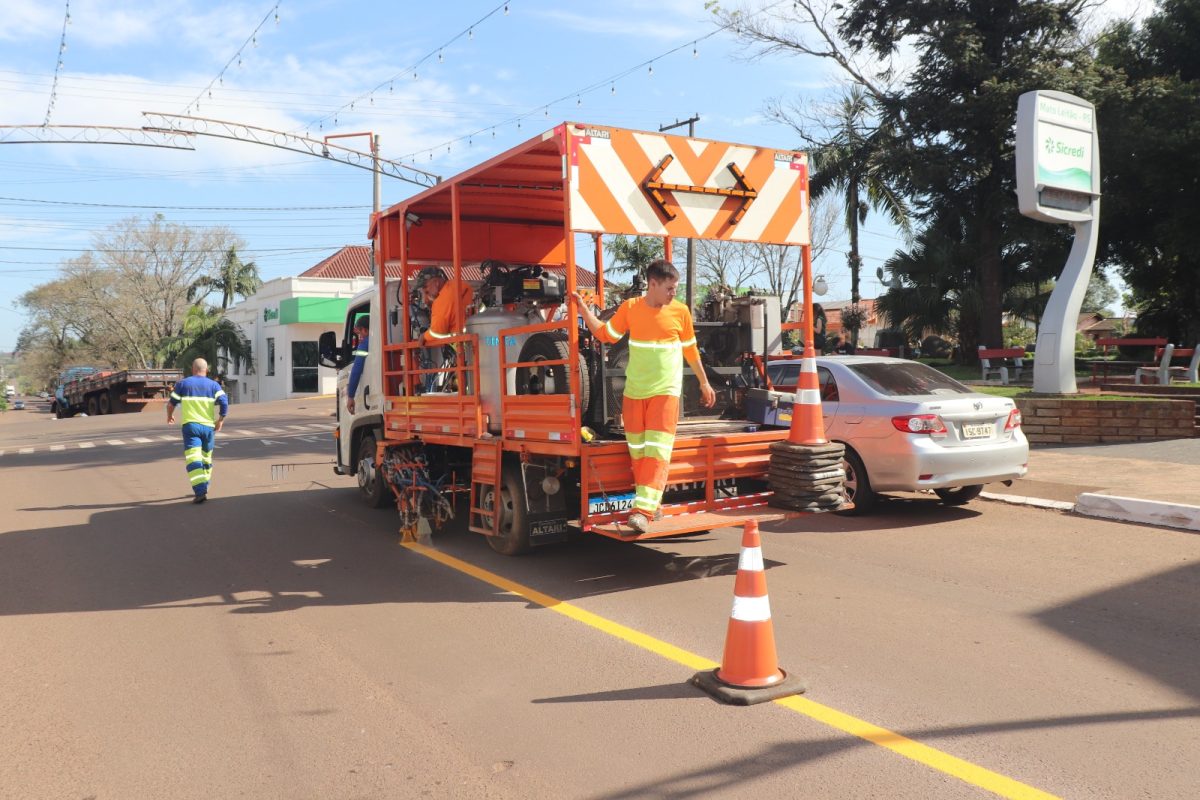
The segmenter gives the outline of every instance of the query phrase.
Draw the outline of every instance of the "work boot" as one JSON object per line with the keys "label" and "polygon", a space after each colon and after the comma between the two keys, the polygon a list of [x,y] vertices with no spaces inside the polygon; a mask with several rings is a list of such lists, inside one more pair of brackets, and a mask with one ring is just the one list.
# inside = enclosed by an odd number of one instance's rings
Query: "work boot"
{"label": "work boot", "polygon": [[207,494],[205,493],[196,495],[193,499],[193,504],[201,504],[205,502],[207,498]]}
{"label": "work boot", "polygon": [[635,512],[630,514],[627,523],[628,527],[639,533],[643,533],[647,532],[649,524],[649,520],[645,515]]}

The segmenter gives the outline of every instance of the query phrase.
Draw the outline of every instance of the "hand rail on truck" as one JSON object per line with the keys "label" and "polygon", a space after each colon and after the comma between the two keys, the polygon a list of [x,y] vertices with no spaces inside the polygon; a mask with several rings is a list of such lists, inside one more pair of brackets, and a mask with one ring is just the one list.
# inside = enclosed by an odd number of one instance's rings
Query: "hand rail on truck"
{"label": "hand rail on truck", "polygon": [[[501,418],[503,422],[502,436],[507,439],[564,443],[575,443],[579,441],[580,418],[583,412],[578,399],[572,394],[534,394],[510,395],[505,390],[501,395]],[[505,329],[499,331],[501,386],[507,386],[506,378],[510,369],[562,367],[569,387],[573,366],[577,370],[578,353],[568,353],[568,358],[531,362],[508,362],[506,339],[511,336],[561,330],[568,333],[573,320],[559,320]]]}
{"label": "hand rail on truck", "polygon": [[[416,361],[417,351],[430,346],[422,341],[388,344],[383,347],[383,371],[385,383],[384,420],[385,438],[411,438],[413,433],[476,437],[483,432],[482,410],[476,394],[479,385],[478,338],[477,334],[458,334],[439,341],[439,345],[452,345],[458,354],[453,365],[427,368],[408,367]],[[451,373],[455,376],[457,391],[452,393],[439,392],[415,393],[422,376]]]}

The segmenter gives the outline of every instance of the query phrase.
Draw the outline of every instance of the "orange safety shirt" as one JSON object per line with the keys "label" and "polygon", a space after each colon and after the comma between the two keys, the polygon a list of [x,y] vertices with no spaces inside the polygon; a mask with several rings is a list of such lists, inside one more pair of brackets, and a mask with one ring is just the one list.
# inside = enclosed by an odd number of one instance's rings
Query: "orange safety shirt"
{"label": "orange safety shirt", "polygon": [[625,396],[636,399],[667,395],[678,397],[681,393],[684,357],[696,364],[699,356],[691,314],[686,305],[677,300],[659,308],[654,308],[642,297],[628,300],[621,304],[612,318],[600,328],[598,338],[609,344],[617,342],[625,333],[629,333],[629,359],[626,371]]}
{"label": "orange safety shirt", "polygon": [[440,339],[450,338],[462,330],[456,330],[454,297],[456,293],[461,297],[464,319],[470,315],[473,298],[473,289],[465,283],[459,284],[454,281],[449,281],[442,288],[432,306],[430,326],[424,337],[427,342],[435,342]]}

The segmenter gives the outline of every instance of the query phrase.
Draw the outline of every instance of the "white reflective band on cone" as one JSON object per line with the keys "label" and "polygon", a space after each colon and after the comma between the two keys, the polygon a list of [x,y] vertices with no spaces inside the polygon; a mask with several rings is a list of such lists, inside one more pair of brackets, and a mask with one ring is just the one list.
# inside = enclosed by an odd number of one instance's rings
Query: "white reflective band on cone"
{"label": "white reflective band on cone", "polygon": [[768,597],[743,597],[735,596],[731,616],[735,620],[747,622],[757,622],[766,621],[771,619]]}
{"label": "white reflective band on cone", "polygon": [[816,363],[815,359],[807,358],[801,360],[801,373],[816,373]]}
{"label": "white reflective band on cone", "polygon": [[804,389],[796,391],[796,404],[801,405],[812,405],[817,406],[821,405],[820,390],[810,389]]}
{"label": "white reflective band on cone", "polygon": [[738,566],[738,570],[763,572],[764,566],[762,552],[760,547],[752,547],[750,548],[743,548],[740,554]]}

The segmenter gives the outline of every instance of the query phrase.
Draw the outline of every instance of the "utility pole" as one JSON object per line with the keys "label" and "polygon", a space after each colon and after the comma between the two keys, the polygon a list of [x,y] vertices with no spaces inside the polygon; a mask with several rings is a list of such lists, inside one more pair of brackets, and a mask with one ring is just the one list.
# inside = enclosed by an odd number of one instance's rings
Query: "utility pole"
{"label": "utility pole", "polygon": [[[325,145],[332,139],[364,136],[368,136],[373,167],[373,211],[372,222],[376,219],[380,213],[381,197],[381,178],[379,153],[380,149],[380,135],[369,132],[362,132],[358,133],[336,134],[324,136]],[[375,247],[375,240],[372,240],[371,251],[371,269],[372,277],[377,276],[379,267]]]}
{"label": "utility pole", "polygon": [[[690,311],[694,310],[695,298],[696,266],[694,240],[689,238],[687,242],[686,291],[686,303]],[[660,126],[660,133],[687,125],[689,138],[694,137],[694,125],[700,119],[697,113],[685,120],[677,120],[671,124]]]}

